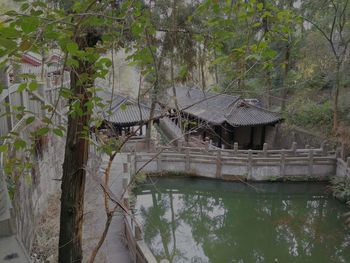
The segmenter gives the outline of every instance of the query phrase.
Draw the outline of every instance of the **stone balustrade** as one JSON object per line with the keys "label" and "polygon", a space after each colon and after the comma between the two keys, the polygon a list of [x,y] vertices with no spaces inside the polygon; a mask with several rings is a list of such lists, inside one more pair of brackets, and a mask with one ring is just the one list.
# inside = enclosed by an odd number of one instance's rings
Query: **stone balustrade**
{"label": "stone balustrade", "polygon": [[158,154],[152,153],[144,153],[136,154],[135,161],[136,169],[143,169],[143,171],[154,173],[167,172],[186,173],[210,178],[233,179],[236,177],[240,179],[257,181],[268,180],[293,180],[304,181],[312,179],[317,180],[327,180],[336,173],[336,158],[334,154],[330,154],[324,151],[322,147],[318,149],[297,149],[294,143],[291,149],[271,150],[267,150],[267,146],[262,150],[238,150],[237,146],[233,150],[215,149],[213,150],[209,149],[185,147],[180,148],[168,147],[158,148]]}

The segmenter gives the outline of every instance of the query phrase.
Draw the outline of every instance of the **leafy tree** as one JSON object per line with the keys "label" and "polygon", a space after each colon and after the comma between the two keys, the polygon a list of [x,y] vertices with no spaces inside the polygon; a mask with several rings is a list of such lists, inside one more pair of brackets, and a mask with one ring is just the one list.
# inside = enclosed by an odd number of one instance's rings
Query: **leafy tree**
{"label": "leafy tree", "polygon": [[[22,4],[20,11],[10,11],[6,13],[6,21],[0,26],[0,52],[3,58],[2,65],[6,65],[11,61],[19,61],[22,54],[31,51],[42,54],[53,48],[59,48],[64,54],[64,61],[62,67],[62,71],[69,69],[70,73],[70,89],[60,87],[60,99],[66,99],[69,103],[65,153],[63,168],[62,184],[59,250],[59,262],[82,262],[82,231],[86,167],[89,151],[89,134],[91,125],[98,125],[101,121],[92,116],[94,107],[100,106],[102,100],[96,96],[96,90],[94,83],[96,79],[105,77],[111,64],[110,60],[102,56],[111,46],[122,47],[126,41],[142,41],[137,36],[141,35],[146,22],[142,17],[142,2],[126,1],[121,2],[88,0],[80,1],[70,1],[66,0],[59,5],[40,1],[26,2]],[[43,121],[45,126],[37,131],[34,135],[45,135],[51,131],[58,136],[63,136],[66,127],[55,127],[52,117],[56,110],[49,105],[45,105],[52,113],[51,118],[44,117]],[[33,76],[27,74],[28,83],[19,84],[18,92],[26,89],[30,92],[37,90],[39,86]],[[23,107],[17,109],[16,115],[24,116],[29,110]],[[26,147],[24,141],[18,137],[17,141],[21,142],[18,149]],[[144,61],[146,57],[142,52],[139,61]]]}
{"label": "leafy tree", "polygon": [[335,77],[333,101],[333,133],[337,132],[339,117],[338,118],[339,110],[339,92],[343,85],[343,76],[342,78],[344,64],[348,55],[348,47],[350,42],[350,38],[347,33],[349,25],[348,17],[349,13],[348,0],[336,1],[331,0],[322,2],[321,8],[312,1],[308,1],[302,2],[311,14],[310,16],[307,11],[303,18],[312,25],[324,38],[327,42],[332,52],[335,65]]}

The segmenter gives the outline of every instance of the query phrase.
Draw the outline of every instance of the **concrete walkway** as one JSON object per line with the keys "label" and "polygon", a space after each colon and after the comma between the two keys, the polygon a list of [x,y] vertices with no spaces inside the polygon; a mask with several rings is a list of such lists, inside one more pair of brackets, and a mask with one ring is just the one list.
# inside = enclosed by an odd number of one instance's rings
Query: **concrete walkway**
{"label": "concrete walkway", "polygon": [[[84,261],[87,261],[93,248],[97,243],[103,231],[105,223],[106,217],[104,206],[103,191],[97,180],[93,180],[93,176],[98,176],[103,179],[104,168],[107,167],[108,160],[107,156],[103,156],[101,164],[97,170],[98,162],[90,166],[92,166],[87,179],[85,197],[85,213],[83,233],[84,255]],[[128,248],[124,245],[123,220],[122,215],[118,212],[114,217],[110,226],[106,239],[99,252],[95,261],[100,263],[127,263],[131,262]],[[122,190],[122,181],[123,163],[127,161],[127,156],[124,154],[119,154],[115,159],[112,165],[110,177],[110,188],[116,197],[120,197]],[[114,203],[109,203],[112,208]]]}

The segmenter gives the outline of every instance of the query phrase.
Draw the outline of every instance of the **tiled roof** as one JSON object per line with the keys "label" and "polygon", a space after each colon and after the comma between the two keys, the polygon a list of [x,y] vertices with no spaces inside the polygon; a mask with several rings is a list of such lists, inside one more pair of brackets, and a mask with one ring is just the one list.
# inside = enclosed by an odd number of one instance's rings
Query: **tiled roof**
{"label": "tiled roof", "polygon": [[270,124],[278,122],[282,118],[280,118],[279,114],[272,112],[267,110],[247,103],[243,101],[239,101],[235,106],[230,113],[226,115],[227,122],[233,126],[250,126],[255,125]]}
{"label": "tiled roof", "polygon": [[[133,100],[128,97],[122,96],[118,94],[114,94],[112,103],[111,112],[109,112],[109,107],[106,108],[102,113],[103,118],[108,121],[121,126],[128,125],[126,126],[136,125],[142,122],[147,122],[150,118],[150,107],[142,103],[138,104],[137,102]],[[111,103],[112,95],[110,91],[104,91],[98,92],[98,97],[102,98],[103,102],[107,104]],[[154,116],[155,120],[161,116],[159,109],[156,109]]]}
{"label": "tiled roof", "polygon": [[[275,123],[281,120],[280,116],[278,114],[256,106],[250,105],[238,96],[234,96],[204,91],[194,88],[184,87],[175,87],[177,102],[180,110],[183,112],[215,125],[219,125],[226,122],[233,126],[249,126]],[[161,101],[162,104],[174,109],[175,109],[175,97],[172,88],[168,88]]]}
{"label": "tiled roof", "polygon": [[[147,122],[150,118],[150,108],[147,106],[143,104],[137,105],[139,104],[135,103],[128,102],[126,105],[125,109],[119,108],[113,112],[108,121],[120,125],[135,125],[142,122]],[[159,118],[161,115],[159,111],[160,110],[156,110],[154,116],[154,118]]]}
{"label": "tiled roof", "polygon": [[[240,98],[237,96],[233,96],[203,91],[195,88],[181,87],[176,87],[176,93],[177,103],[181,111],[191,115],[196,116],[202,120],[216,124],[221,124],[226,121],[225,114],[226,110],[229,110],[236,102]],[[169,88],[166,93],[166,94],[162,100],[162,104],[166,105],[171,108],[175,108],[175,97],[172,88]]]}
{"label": "tiled roof", "polygon": [[[97,96],[101,98],[104,104],[110,105],[113,96],[113,98],[111,110],[113,111],[120,107],[121,104],[128,100],[128,97],[122,96],[118,94],[114,93],[112,97],[112,95],[111,91],[107,90],[102,90],[104,91],[99,91],[97,92]],[[107,107],[108,109],[109,111],[109,107]]]}

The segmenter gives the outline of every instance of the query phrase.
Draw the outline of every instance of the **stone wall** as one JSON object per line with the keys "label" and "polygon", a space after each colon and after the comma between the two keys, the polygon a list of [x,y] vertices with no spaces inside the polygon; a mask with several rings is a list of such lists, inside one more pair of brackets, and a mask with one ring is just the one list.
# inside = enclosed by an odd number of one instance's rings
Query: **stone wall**
{"label": "stone wall", "polygon": [[[23,243],[28,252],[30,251],[34,237],[36,226],[42,212],[46,210],[49,197],[60,190],[60,179],[62,175],[62,167],[65,144],[63,139],[52,135],[47,135],[37,140],[41,143],[36,148],[35,153],[29,156],[22,152],[17,151],[10,153],[10,156],[18,158],[24,162],[27,161],[34,165],[25,171],[15,170],[9,179],[15,183],[13,192],[11,193],[12,197],[13,213],[12,217],[15,218],[15,227],[17,234]],[[30,143],[29,134],[42,125],[37,121],[29,125],[20,130],[20,137]]]}

